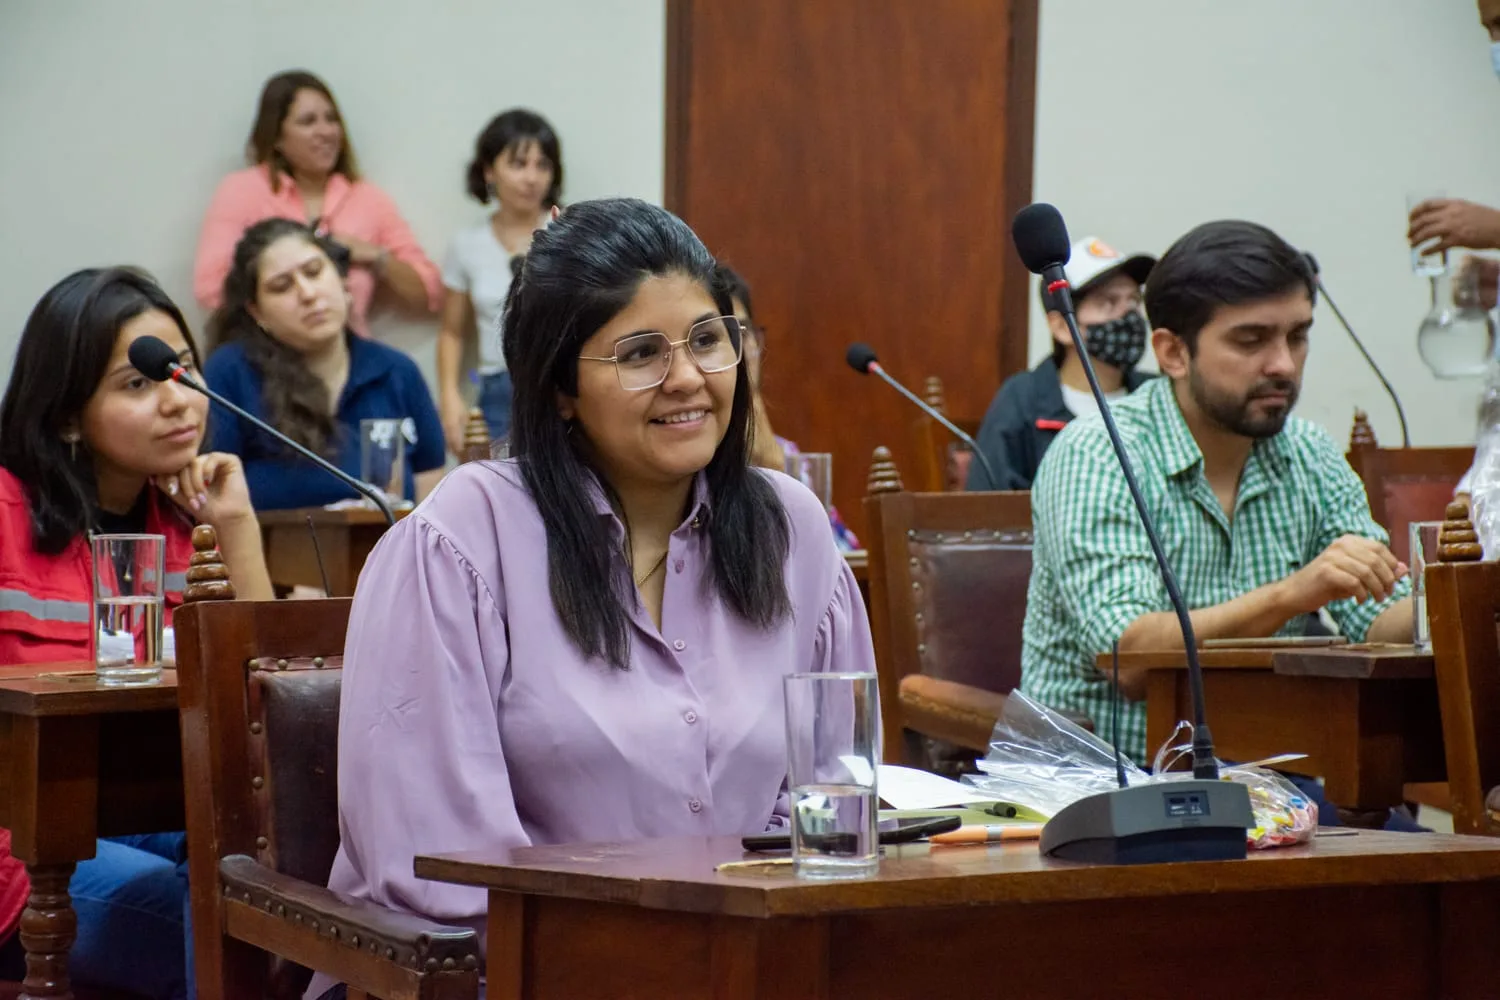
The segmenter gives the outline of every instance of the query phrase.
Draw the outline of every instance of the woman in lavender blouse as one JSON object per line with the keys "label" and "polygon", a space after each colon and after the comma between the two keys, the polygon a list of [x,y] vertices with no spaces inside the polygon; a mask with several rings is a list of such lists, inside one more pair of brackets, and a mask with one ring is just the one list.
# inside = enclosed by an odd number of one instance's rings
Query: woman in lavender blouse
{"label": "woman in lavender blouse", "polygon": [[378,544],[359,580],[347,640],[339,737],[340,850],[329,883],[337,891],[484,932],[485,891],[416,879],[413,855],[523,845],[756,832],[785,824],[788,813],[782,677],[794,671],[873,671],[874,657],[865,608],[816,497],[790,477],[749,466],[751,401],[738,324],[725,297],[710,290],[714,260],[687,226],[664,210],[633,199],[576,203],[536,236],[504,319],[504,350],[515,383],[511,460],[461,465]]}

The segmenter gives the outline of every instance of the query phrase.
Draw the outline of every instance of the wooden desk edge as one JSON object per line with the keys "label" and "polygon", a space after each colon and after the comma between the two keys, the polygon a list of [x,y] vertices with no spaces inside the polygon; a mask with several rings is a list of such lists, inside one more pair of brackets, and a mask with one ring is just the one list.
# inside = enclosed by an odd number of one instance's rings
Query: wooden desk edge
{"label": "wooden desk edge", "polygon": [[175,669],[164,669],[161,681],[148,685],[106,687],[79,681],[76,686],[70,682],[50,679],[47,675],[81,674],[88,672],[85,664],[52,664],[20,676],[0,674],[0,714],[39,717],[173,711],[178,710],[178,695]]}
{"label": "wooden desk edge", "polygon": [[[1191,896],[1230,891],[1267,891],[1366,885],[1425,884],[1492,881],[1500,888],[1500,841],[1447,836],[1442,844],[1472,841],[1467,850],[1439,850],[1318,853],[1318,844],[1253,853],[1248,861],[1204,862],[1187,865],[1097,866],[1057,863],[1035,870],[956,871],[917,879],[879,879],[833,883],[799,883],[787,877],[748,876],[695,880],[645,874],[623,874],[488,864],[470,855],[418,856],[413,866],[418,877],[520,894],[608,902],[650,909],[759,918],[799,916],[910,908],[1081,901],[1105,896],[1127,898]],[[985,852],[1037,850],[1031,843],[984,847]],[[1436,834],[1385,834],[1380,836],[1440,837]],[[727,852],[719,863],[740,858]],[[1371,836],[1362,832],[1347,840]]]}

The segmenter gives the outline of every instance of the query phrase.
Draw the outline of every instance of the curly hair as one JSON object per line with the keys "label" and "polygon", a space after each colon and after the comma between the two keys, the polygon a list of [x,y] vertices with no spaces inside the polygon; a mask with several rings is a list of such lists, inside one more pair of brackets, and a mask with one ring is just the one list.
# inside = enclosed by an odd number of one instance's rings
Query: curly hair
{"label": "curly hair", "polygon": [[290,219],[270,218],[249,226],[235,247],[231,266],[224,283],[221,304],[208,321],[207,328],[217,347],[231,342],[241,342],[248,364],[262,378],[262,398],[268,422],[297,443],[317,453],[331,457],[337,446],[337,429],[326,384],[308,369],[299,353],[268,334],[248,311],[257,298],[261,255],[276,241],[294,236],[323,251],[341,274],[347,273],[347,257],[339,247],[317,235],[304,224]]}

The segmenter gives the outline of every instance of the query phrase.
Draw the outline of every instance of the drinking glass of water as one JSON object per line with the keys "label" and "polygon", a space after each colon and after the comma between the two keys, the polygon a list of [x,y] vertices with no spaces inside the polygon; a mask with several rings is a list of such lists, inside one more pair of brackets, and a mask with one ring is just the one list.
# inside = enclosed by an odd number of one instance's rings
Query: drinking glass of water
{"label": "drinking glass of water", "polygon": [[1438,561],[1438,548],[1439,534],[1442,522],[1431,521],[1410,523],[1409,570],[1412,578],[1413,614],[1413,644],[1417,652],[1431,652],[1431,644],[1424,579],[1426,566]]}
{"label": "drinking glass of water", "polygon": [[785,470],[786,474],[800,481],[816,494],[826,509],[832,507],[832,480],[831,467],[832,457],[831,453],[793,452],[785,456]]}
{"label": "drinking glass of water", "polygon": [[[1416,275],[1429,278],[1444,274],[1448,269],[1447,251],[1435,253],[1424,253],[1421,247],[1410,247],[1412,272]],[[1412,212],[1423,202],[1445,198],[1446,194],[1442,191],[1433,190],[1420,193],[1408,193],[1406,201],[1408,220]]]}
{"label": "drinking glass of water", "polygon": [[361,419],[360,426],[361,460],[361,479],[379,489],[393,499],[405,498],[405,480],[406,438],[402,420],[393,418]]}
{"label": "drinking glass of water", "polygon": [[881,735],[877,679],[874,673],[811,673],[789,675],[784,679],[794,868],[799,877],[815,879],[859,878],[874,874],[878,868],[876,768],[881,759]]}
{"label": "drinking glass of water", "polygon": [[161,678],[163,653],[165,536],[144,534],[103,534],[92,536],[93,598],[91,646],[98,682],[105,685],[153,684]]}

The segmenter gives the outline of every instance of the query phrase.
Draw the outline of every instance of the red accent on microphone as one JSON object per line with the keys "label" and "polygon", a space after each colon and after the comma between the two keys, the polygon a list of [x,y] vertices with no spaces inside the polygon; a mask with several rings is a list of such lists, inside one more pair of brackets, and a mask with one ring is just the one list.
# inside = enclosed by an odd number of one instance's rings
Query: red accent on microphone
{"label": "red accent on microphone", "polygon": [[1036,429],[1046,431],[1061,431],[1066,425],[1067,421],[1043,418],[1038,418],[1035,422]]}
{"label": "red accent on microphone", "polygon": [[1054,294],[1060,290],[1070,287],[1070,283],[1065,279],[1059,279],[1048,284],[1047,289],[1049,293]]}
{"label": "red accent on microphone", "polygon": [[179,365],[174,367],[169,376],[170,379],[175,382],[180,381],[181,376],[185,374],[185,369]]}
{"label": "red accent on microphone", "polygon": [[873,360],[866,366],[866,372],[884,371],[884,370],[878,361]]}

